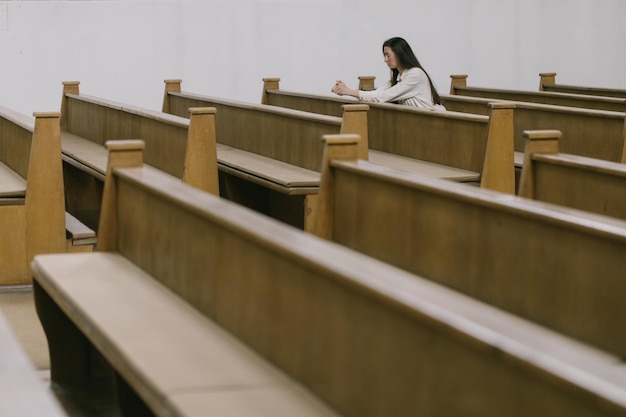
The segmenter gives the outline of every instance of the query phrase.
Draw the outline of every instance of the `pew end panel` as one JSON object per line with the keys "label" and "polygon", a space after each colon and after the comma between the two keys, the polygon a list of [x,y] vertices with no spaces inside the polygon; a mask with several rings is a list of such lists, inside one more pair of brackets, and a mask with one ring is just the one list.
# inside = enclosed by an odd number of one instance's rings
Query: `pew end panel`
{"label": "pew end panel", "polygon": [[3,181],[0,185],[0,207],[2,230],[0,241],[1,285],[21,285],[30,283],[29,264],[35,254],[64,252],[65,248],[64,208],[63,199],[64,193],[61,170],[60,135],[60,112],[36,112],[30,117],[2,107],[0,111],[0,177]]}
{"label": "pew end panel", "polygon": [[559,140],[561,136],[561,132],[557,130],[550,130],[548,131],[525,131],[524,135],[526,138],[526,146],[524,154],[524,159],[522,172],[518,194],[523,197],[534,199],[535,195],[535,174],[534,176],[535,165],[533,162],[533,157],[535,153],[547,153],[554,154],[559,152]]}

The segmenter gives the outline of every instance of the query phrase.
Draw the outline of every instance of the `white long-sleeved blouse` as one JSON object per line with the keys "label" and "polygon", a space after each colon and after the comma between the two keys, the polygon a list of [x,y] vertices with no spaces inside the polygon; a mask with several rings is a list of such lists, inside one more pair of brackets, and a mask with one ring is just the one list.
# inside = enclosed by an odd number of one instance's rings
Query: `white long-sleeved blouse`
{"label": "white long-sleeved blouse", "polygon": [[444,105],[437,105],[433,103],[429,80],[425,72],[419,68],[415,67],[403,71],[397,78],[398,81],[393,87],[389,81],[375,90],[369,91],[359,90],[359,100],[369,102],[393,102],[404,105],[435,110],[445,110]]}

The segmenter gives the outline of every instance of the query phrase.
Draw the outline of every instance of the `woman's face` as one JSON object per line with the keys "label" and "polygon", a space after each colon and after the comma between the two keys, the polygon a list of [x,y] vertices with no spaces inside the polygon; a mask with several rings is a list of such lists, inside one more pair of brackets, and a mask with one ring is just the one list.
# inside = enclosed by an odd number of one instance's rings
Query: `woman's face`
{"label": "woman's face", "polygon": [[387,65],[388,65],[390,69],[397,69],[399,70],[401,68],[398,68],[397,59],[395,54],[391,48],[387,46],[386,45],[383,49],[384,60]]}

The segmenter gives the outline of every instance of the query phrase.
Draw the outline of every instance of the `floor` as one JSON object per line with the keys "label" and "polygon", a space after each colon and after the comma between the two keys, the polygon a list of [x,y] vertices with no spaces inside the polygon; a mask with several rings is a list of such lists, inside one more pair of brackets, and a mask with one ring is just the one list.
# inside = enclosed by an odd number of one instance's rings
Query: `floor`
{"label": "floor", "polygon": [[41,377],[42,384],[50,389],[57,398],[70,417],[120,417],[119,411],[112,404],[113,391],[109,384],[93,383],[88,386],[82,385],[80,390],[74,390],[68,386],[60,386],[50,381],[50,364],[46,338],[36,313],[33,297],[32,286],[13,286],[9,287],[0,287],[0,309],[11,325],[18,339],[33,362],[34,366]]}

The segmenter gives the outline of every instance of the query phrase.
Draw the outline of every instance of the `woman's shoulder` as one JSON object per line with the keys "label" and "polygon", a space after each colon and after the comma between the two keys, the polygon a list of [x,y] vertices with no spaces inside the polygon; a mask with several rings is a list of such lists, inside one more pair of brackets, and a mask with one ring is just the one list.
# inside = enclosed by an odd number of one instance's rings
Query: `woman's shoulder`
{"label": "woman's shoulder", "polygon": [[405,71],[403,75],[406,77],[408,76],[419,77],[426,77],[426,74],[424,70],[418,67],[413,67],[406,70]]}

